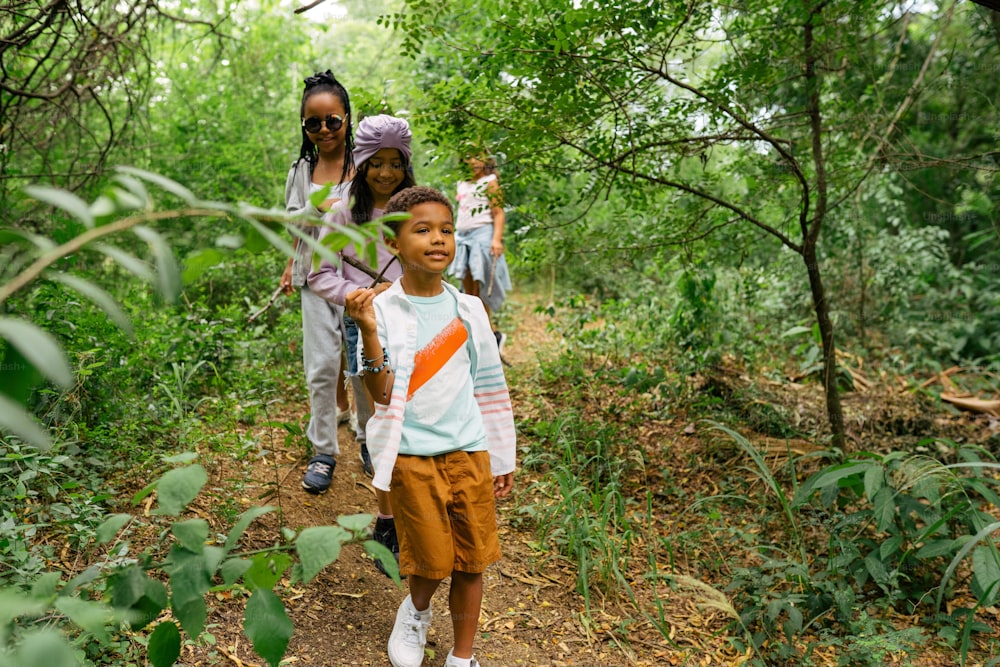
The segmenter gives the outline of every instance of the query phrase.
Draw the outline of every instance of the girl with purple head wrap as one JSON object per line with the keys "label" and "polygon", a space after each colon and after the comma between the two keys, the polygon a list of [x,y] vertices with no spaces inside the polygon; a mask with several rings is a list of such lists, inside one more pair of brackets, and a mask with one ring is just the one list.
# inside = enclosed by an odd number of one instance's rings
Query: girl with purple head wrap
{"label": "girl with purple head wrap", "polygon": [[[355,128],[353,158],[357,171],[350,188],[349,197],[333,205],[323,220],[327,226],[320,234],[321,238],[337,227],[366,223],[379,218],[392,195],[415,184],[411,164],[411,133],[408,123],[400,118],[386,115],[364,117]],[[340,267],[326,260],[307,277],[310,290],[342,308],[348,293],[360,288],[372,286],[374,276],[382,275],[385,281],[375,286],[376,293],[383,291],[403,273],[383,239],[377,246],[377,264],[369,267],[351,244],[342,249]],[[359,418],[362,429],[372,413],[372,400],[360,378],[357,357],[359,333],[356,323],[345,315],[344,324],[348,371],[359,407],[364,402],[364,416],[359,409]],[[391,506],[386,492],[377,490],[378,512],[373,538],[391,550],[398,560],[399,549]],[[371,461],[366,446],[362,445],[362,458],[366,473],[372,475]]]}

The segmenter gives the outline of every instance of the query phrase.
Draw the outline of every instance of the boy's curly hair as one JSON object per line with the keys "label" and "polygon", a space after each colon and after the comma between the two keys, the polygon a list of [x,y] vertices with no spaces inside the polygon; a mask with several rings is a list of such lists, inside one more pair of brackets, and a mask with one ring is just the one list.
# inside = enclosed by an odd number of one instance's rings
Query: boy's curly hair
{"label": "boy's curly hair", "polygon": [[[418,205],[430,202],[439,203],[447,207],[450,214],[454,216],[453,208],[449,199],[441,192],[433,188],[425,186],[412,186],[397,193],[390,198],[383,212],[384,215],[401,212],[406,212]],[[397,220],[384,223],[397,235],[402,221]]]}

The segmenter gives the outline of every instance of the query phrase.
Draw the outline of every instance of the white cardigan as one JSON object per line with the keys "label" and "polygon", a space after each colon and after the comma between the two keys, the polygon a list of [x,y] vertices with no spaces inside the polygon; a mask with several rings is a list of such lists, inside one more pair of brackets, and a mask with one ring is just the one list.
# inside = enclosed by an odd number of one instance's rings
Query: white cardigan
{"label": "white cardigan", "polygon": [[[404,413],[409,382],[413,369],[417,342],[417,314],[397,279],[391,287],[375,297],[373,303],[376,313],[378,337],[387,352],[394,375],[392,392],[388,404],[375,403],[374,413],[366,428],[367,444],[374,468],[373,486],[388,492],[401,440]],[[511,473],[516,466],[516,438],[512,407],[495,338],[486,313],[479,298],[461,293],[447,282],[443,282],[444,289],[456,297],[459,317],[468,327],[473,345],[471,357],[474,395],[483,418],[493,476]],[[360,344],[357,351],[359,367],[363,365],[364,349]]]}

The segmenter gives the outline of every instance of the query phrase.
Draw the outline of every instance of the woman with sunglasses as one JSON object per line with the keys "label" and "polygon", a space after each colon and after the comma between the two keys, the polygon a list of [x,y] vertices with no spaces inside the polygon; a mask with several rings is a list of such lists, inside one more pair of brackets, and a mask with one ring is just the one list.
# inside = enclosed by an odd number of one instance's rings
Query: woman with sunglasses
{"label": "woman with sunglasses", "polygon": [[[301,485],[308,493],[322,494],[329,488],[339,452],[338,425],[349,418],[350,412],[341,372],[343,341],[341,326],[343,308],[327,301],[310,290],[305,281],[312,265],[312,251],[308,244],[295,238],[295,258],[290,258],[281,279],[286,295],[297,287],[301,289],[301,306],[303,326],[303,360],[311,412],[307,435],[314,451]],[[302,142],[299,159],[291,166],[286,180],[285,199],[287,213],[318,219],[334,202],[346,197],[354,170],[352,154],[353,145],[349,96],[343,85],[328,70],[306,78],[300,108]],[[310,195],[328,186],[332,186],[324,203],[318,208],[311,203]],[[303,224],[299,228],[316,238],[320,229],[316,225]]]}

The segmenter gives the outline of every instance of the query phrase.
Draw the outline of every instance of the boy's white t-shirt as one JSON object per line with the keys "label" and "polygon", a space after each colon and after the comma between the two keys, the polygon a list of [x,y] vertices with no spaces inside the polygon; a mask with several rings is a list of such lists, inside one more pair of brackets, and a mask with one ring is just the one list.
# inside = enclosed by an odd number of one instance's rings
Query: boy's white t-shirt
{"label": "boy's white t-shirt", "polygon": [[417,351],[407,395],[399,454],[432,456],[453,451],[486,451],[486,433],[479,407],[473,392],[471,339],[463,322],[458,317],[457,303],[452,295],[445,291],[430,298],[406,295],[417,313]]}

